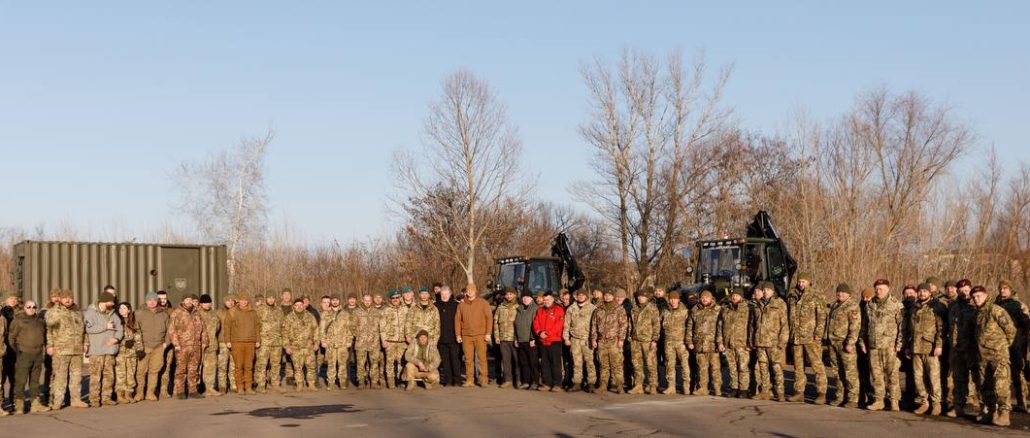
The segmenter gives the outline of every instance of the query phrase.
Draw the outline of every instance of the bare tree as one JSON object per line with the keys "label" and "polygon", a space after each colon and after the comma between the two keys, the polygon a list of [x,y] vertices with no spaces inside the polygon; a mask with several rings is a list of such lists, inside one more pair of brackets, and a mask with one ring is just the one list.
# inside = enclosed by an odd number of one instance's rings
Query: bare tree
{"label": "bare tree", "polygon": [[265,183],[265,159],[268,148],[274,138],[274,131],[268,130],[262,137],[244,137],[232,147],[205,160],[182,163],[172,177],[181,196],[177,210],[188,216],[196,225],[202,236],[209,241],[227,244],[227,268],[230,290],[236,290],[237,270],[240,252],[246,245],[258,242],[266,225],[267,197]]}
{"label": "bare tree", "polygon": [[519,180],[519,164],[521,145],[516,129],[508,120],[506,107],[498,98],[487,82],[462,69],[442,81],[442,96],[430,104],[423,130],[423,148],[417,157],[399,152],[394,162],[394,170],[404,197],[397,202],[408,219],[420,215],[431,232],[438,251],[460,267],[469,283],[475,283],[476,256],[487,234],[496,227],[500,213],[507,203],[520,201],[520,193],[515,186]]}

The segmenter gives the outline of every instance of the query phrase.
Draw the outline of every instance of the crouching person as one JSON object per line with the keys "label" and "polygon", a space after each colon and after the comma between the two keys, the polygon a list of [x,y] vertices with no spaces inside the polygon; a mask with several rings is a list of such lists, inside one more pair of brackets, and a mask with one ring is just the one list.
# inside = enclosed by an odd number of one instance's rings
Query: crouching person
{"label": "crouching person", "polygon": [[416,380],[420,379],[424,382],[426,389],[431,389],[433,385],[438,383],[440,379],[440,375],[438,370],[441,363],[441,357],[437,348],[429,343],[429,337],[428,332],[424,330],[420,330],[416,336],[416,342],[412,343],[407,349],[404,356],[406,361],[405,370],[405,379],[407,383],[406,390],[411,390],[417,386]]}

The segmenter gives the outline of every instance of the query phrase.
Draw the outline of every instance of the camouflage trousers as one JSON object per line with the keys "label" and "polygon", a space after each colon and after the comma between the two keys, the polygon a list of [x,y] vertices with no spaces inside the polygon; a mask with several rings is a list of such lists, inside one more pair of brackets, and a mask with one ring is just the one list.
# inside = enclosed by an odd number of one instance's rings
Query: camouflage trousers
{"label": "camouflage trousers", "polygon": [[136,372],[138,364],[138,359],[136,355],[136,350],[132,350],[119,354],[115,359],[115,377],[116,381],[115,386],[116,391],[120,393],[124,393],[131,397],[133,392],[136,387]]}
{"label": "camouflage trousers", "polygon": [[[164,367],[161,373],[161,388],[167,392],[168,383],[172,381],[173,378],[172,371],[174,367],[175,359],[174,348],[167,348],[164,353]],[[160,390],[157,394],[161,394]]]}
{"label": "camouflage trousers", "polygon": [[186,347],[184,346],[175,351],[176,363],[177,365],[175,370],[173,392],[175,394],[183,394],[185,389],[191,394],[196,394],[200,378],[200,363],[203,348],[198,346]]}
{"label": "camouflage trousers", "polygon": [[873,389],[873,401],[885,401],[885,398],[898,402],[901,396],[899,376],[900,373],[899,362],[896,352],[891,348],[869,349],[871,382]]}
{"label": "camouflage trousers", "polygon": [[749,351],[745,348],[727,348],[725,352],[729,376],[730,390],[735,391],[748,392],[750,388],[750,371],[749,367],[750,355]]}
{"label": "camouflage trousers", "polygon": [[310,345],[300,347],[292,347],[291,361],[294,371],[294,378],[296,386],[298,390],[304,387],[305,382],[309,388],[314,388],[316,384],[317,370],[315,366],[315,353]]}
{"label": "camouflage trousers", "polygon": [[218,365],[218,348],[209,346],[210,347],[204,349],[201,360],[201,380],[203,381],[205,389],[205,393],[212,393],[216,391],[216,380]]}
{"label": "camouflage trousers", "polygon": [[112,394],[115,384],[115,355],[91,355],[89,358],[89,401],[92,406],[97,407],[102,403],[110,403],[112,399]]}
{"label": "camouflage trousers", "polygon": [[698,368],[698,391],[702,394],[709,394],[709,383],[711,383],[711,393],[717,396],[721,395],[722,380],[721,365],[720,357],[718,352],[711,351],[707,352],[695,352],[694,356],[696,360]]}
{"label": "camouflage trousers", "polygon": [[953,406],[963,406],[968,403],[979,404],[978,390],[980,379],[980,370],[976,365],[976,354],[960,350],[952,349],[952,353],[949,359],[950,367],[953,380]]}
{"label": "camouflage trousers", "polygon": [[597,349],[596,349],[599,361],[599,387],[602,391],[606,389],[610,382],[619,392],[623,389],[624,381],[624,364],[623,347],[620,347],[617,342],[600,342]]}
{"label": "camouflage trousers", "polygon": [[795,394],[804,394],[805,388],[807,384],[807,376],[805,372],[805,361],[806,358],[815,375],[816,385],[816,390],[818,394],[825,394],[827,389],[827,378],[822,358],[823,354],[823,349],[821,344],[817,342],[813,342],[808,344],[794,345],[792,349],[795,374],[794,381],[794,390]]}
{"label": "camouflage trousers", "polygon": [[274,389],[278,389],[281,384],[281,364],[283,353],[283,347],[280,345],[269,345],[263,344],[256,350],[255,382],[259,390],[263,389],[270,385]]}
{"label": "camouflage trousers", "polygon": [[689,395],[691,387],[690,353],[683,340],[666,339],[664,350],[667,388],[676,389],[676,375],[679,367],[683,382],[684,393]]}
{"label": "camouflage trousers", "polygon": [[831,367],[835,368],[837,381],[837,394],[836,396],[838,401],[846,400],[852,403],[859,403],[859,389],[860,385],[857,364],[857,354],[854,345],[851,352],[847,351],[843,342],[836,341],[831,343],[829,351]]}
{"label": "camouflage trousers", "polygon": [[382,372],[379,366],[379,359],[381,356],[379,349],[372,350],[356,349],[357,376],[358,386],[371,383],[378,384],[382,382]]}
{"label": "camouflage trousers", "polygon": [[597,377],[596,368],[594,362],[594,349],[592,349],[587,339],[580,339],[572,338],[570,348],[573,367],[572,385],[577,388],[583,381],[584,374],[583,369],[586,368],[587,385],[592,387],[597,381]]}
{"label": "camouflage trousers", "polygon": [[1011,368],[1008,355],[995,357],[981,357],[979,363],[979,375],[981,380],[980,393],[985,407],[991,408],[995,407],[999,411],[1009,412],[1012,408],[1011,403]]}
{"label": "camouflage trousers", "polygon": [[330,345],[326,349],[327,371],[327,386],[330,387],[337,384],[337,379],[339,379],[339,386],[346,389],[349,385],[350,378],[348,365],[349,359],[349,351],[348,347],[335,347]]}
{"label": "camouflage trousers", "polygon": [[405,365],[403,378],[404,377],[405,382],[412,383],[419,379],[423,381],[428,385],[437,384],[440,380],[440,374],[438,370],[432,369],[422,373],[414,364],[410,363]]}
{"label": "camouflage trousers", "polygon": [[780,348],[766,347],[758,347],[756,357],[756,381],[760,392],[767,392],[771,390],[778,396],[784,396],[784,378],[782,365],[784,360],[784,353]]}
{"label": "camouflage trousers", "polygon": [[[236,380],[234,374],[235,366],[235,362],[226,343],[219,343],[217,369],[218,375],[217,379],[220,383],[219,389],[225,392],[229,389],[233,391],[237,390]],[[227,380],[229,384],[228,388],[225,384]]]}
{"label": "camouflage trousers", "polygon": [[403,366],[402,361],[407,344],[401,341],[387,341],[383,354],[385,361],[385,370],[387,387],[393,387],[398,380],[398,372],[403,373]]}
{"label": "camouflage trousers", "polygon": [[656,349],[650,349],[651,341],[643,341],[631,340],[631,361],[633,368],[633,386],[642,386],[645,382],[645,368],[647,373],[647,384],[654,387],[658,387],[657,370],[657,362]]}
{"label": "camouflage trousers", "polygon": [[[912,354],[913,374],[913,379],[915,395],[915,403],[921,405],[929,402],[935,405],[939,405],[941,401],[940,358],[929,354]],[[929,384],[929,390],[927,390],[927,381]]]}
{"label": "camouflage trousers", "polygon": [[70,392],[72,401],[81,400],[81,391],[82,369],[83,362],[81,353],[71,355],[54,355],[53,360],[54,374],[52,378],[51,403],[51,408],[57,408],[62,405],[66,393]]}

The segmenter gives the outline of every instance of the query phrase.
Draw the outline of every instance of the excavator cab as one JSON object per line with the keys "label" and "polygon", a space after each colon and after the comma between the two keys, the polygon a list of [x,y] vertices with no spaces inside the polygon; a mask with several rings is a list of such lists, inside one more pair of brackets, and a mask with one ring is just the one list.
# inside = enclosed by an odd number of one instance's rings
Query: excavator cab
{"label": "excavator cab", "polygon": [[508,287],[512,287],[519,293],[532,293],[538,290],[556,292],[563,288],[573,292],[581,288],[585,280],[584,276],[571,252],[568,236],[563,232],[557,235],[552,242],[551,251],[551,256],[533,257],[513,256],[498,258],[495,273],[487,285],[492,294],[501,292]]}

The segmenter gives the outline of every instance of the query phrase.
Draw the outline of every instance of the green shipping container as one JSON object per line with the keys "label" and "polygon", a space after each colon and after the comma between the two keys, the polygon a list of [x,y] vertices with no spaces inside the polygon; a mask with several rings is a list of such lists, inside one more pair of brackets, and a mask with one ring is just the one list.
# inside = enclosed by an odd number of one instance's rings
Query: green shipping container
{"label": "green shipping container", "polygon": [[45,305],[50,290],[54,288],[70,289],[79,305],[83,307],[96,301],[104,286],[113,285],[117,290],[118,300],[131,302],[135,308],[142,307],[144,296],[149,291],[165,290],[173,303],[177,304],[183,296],[191,293],[211,295],[216,304],[227,292],[226,249],[225,245],[202,245],[25,241],[14,245],[13,276],[17,293],[25,300],[30,299]]}

